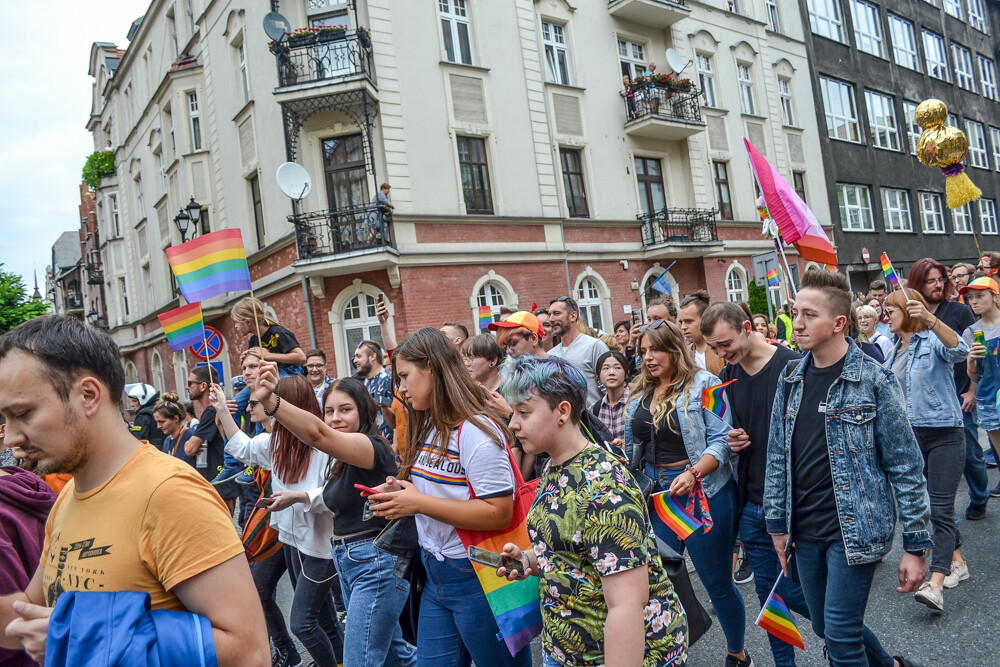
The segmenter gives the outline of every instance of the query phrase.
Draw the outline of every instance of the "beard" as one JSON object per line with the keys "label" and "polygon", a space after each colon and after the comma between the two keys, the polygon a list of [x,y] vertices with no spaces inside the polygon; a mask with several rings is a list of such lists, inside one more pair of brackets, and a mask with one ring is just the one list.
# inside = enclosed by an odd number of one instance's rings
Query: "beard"
{"label": "beard", "polygon": [[[89,459],[89,453],[87,444],[81,437],[79,426],[79,420],[74,413],[67,409],[64,421],[67,435],[71,442],[71,447],[58,458],[44,459],[39,459],[34,470],[35,474],[42,476],[59,473],[74,474],[86,465]],[[25,452],[29,452],[34,448],[28,448]]]}
{"label": "beard", "polygon": [[941,304],[944,300],[944,289],[935,287],[933,288],[929,288],[927,293],[921,293],[929,304]]}

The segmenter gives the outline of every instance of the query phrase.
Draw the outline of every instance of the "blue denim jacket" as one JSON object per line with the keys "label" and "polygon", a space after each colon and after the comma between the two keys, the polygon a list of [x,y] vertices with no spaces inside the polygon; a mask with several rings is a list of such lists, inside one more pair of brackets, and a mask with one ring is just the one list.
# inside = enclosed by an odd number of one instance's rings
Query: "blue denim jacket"
{"label": "blue denim jacket", "polygon": [[[714,496],[733,476],[731,461],[731,453],[727,443],[727,436],[730,425],[702,408],[702,392],[705,388],[720,384],[721,380],[713,374],[700,370],[686,392],[687,406],[678,405],[677,416],[685,448],[692,463],[696,463],[707,452],[719,461],[719,467],[712,473],[704,477],[702,481],[705,492],[708,497]],[[637,396],[631,399],[626,411],[624,440],[626,453],[632,463],[636,463],[638,457],[644,456],[644,444],[634,442],[632,425],[635,413],[643,396]],[[725,418],[729,419],[731,413],[727,413]]]}
{"label": "blue denim jacket", "polygon": [[[905,551],[916,552],[932,546],[929,530],[929,498],[923,473],[924,462],[907,417],[901,389],[891,373],[865,354],[851,341],[841,375],[830,388],[826,405],[825,422],[836,502],[849,565],[877,562],[891,550],[897,512],[903,529],[903,543]],[[768,534],[791,534],[792,474],[791,440],[802,395],[802,379],[812,355],[807,352],[801,362],[779,382],[772,410],[767,455],[764,495],[765,522]],[[804,418],[821,418],[805,414]]]}
{"label": "blue denim jacket", "polygon": [[[964,427],[963,415],[954,380],[954,364],[966,359],[970,349],[965,340],[959,335],[957,347],[949,348],[931,331],[923,331],[912,335],[909,346],[910,356],[906,371],[906,385],[909,389],[906,394],[907,413],[912,427],[937,428]],[[890,370],[898,350],[895,346],[883,365]]]}

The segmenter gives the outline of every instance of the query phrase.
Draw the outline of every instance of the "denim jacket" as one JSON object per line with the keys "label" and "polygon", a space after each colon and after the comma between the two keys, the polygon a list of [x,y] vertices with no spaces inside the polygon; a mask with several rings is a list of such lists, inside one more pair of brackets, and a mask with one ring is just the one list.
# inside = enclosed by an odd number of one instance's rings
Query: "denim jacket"
{"label": "denim jacket", "polygon": [[[730,425],[702,408],[702,392],[705,388],[720,384],[721,380],[707,371],[700,370],[686,392],[687,410],[680,403],[677,407],[678,422],[685,448],[692,463],[696,463],[706,452],[718,460],[719,466],[714,472],[704,477],[702,481],[706,495],[712,498],[733,476],[730,450],[727,443],[727,436]],[[632,425],[636,411],[643,396],[636,395],[630,401],[626,411],[624,440],[626,454],[634,465],[645,456],[645,444],[634,442]],[[727,421],[730,413],[726,414]]]}
{"label": "denim jacket", "polygon": [[[825,422],[836,503],[848,561],[852,565],[878,561],[891,550],[897,512],[902,525],[904,549],[911,553],[933,546],[929,532],[929,498],[923,473],[924,462],[907,417],[901,389],[890,372],[862,353],[859,347],[851,341],[842,372],[830,388],[826,405]],[[764,496],[765,523],[769,535],[790,534],[792,525],[792,470],[791,443],[802,394],[804,372],[811,360],[812,354],[807,352],[801,362],[779,382],[773,406],[767,453]],[[804,418],[821,418],[806,414]]]}
{"label": "denim jacket", "polygon": [[[962,427],[964,423],[961,405],[957,395],[954,374],[954,364],[966,359],[970,349],[966,341],[959,335],[957,347],[949,348],[930,330],[915,333],[910,339],[909,348],[910,355],[906,370],[906,404],[908,416],[912,427],[937,428]],[[890,370],[894,359],[900,351],[895,346],[883,365]]]}

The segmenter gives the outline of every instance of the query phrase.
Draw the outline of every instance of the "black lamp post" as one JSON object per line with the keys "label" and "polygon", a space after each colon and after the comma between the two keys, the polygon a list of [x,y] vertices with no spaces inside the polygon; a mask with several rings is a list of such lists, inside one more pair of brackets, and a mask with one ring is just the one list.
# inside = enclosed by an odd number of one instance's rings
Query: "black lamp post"
{"label": "black lamp post", "polygon": [[186,241],[186,235],[191,220],[189,215],[185,209],[181,209],[178,215],[174,219],[176,225],[182,237],[182,242]]}
{"label": "black lamp post", "polygon": [[191,222],[195,227],[195,232],[198,232],[198,227],[202,217],[203,208],[201,204],[197,203],[192,196],[186,207],[186,210]]}

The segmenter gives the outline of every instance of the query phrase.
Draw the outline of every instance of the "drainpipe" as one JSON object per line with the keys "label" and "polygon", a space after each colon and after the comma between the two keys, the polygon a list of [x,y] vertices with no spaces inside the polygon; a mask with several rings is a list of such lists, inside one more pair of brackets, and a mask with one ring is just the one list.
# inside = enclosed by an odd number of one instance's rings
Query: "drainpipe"
{"label": "drainpipe", "polygon": [[302,287],[307,317],[309,338],[310,342],[310,347],[314,349],[317,348],[317,341],[313,315],[311,296],[308,283],[308,277],[302,276]]}

